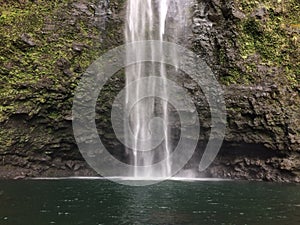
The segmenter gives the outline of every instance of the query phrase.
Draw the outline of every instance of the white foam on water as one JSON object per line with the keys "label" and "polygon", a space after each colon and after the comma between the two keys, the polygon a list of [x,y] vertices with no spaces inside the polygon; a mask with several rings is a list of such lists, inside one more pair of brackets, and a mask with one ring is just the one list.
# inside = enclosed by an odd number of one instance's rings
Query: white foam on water
{"label": "white foam on water", "polygon": [[229,179],[213,178],[196,178],[176,177],[172,177],[167,179],[159,177],[150,177],[146,179],[142,177],[94,177],[79,177],[73,176],[75,177],[41,177],[31,178],[31,180],[113,180],[135,181],[165,181],[165,180],[169,181],[173,181],[192,182],[209,182],[228,181],[234,181]]}

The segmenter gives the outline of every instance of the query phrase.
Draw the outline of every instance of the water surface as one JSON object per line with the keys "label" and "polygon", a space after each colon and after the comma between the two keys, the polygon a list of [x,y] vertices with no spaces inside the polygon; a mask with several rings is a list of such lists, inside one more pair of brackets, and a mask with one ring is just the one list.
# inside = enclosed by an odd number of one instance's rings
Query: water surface
{"label": "water surface", "polygon": [[189,224],[202,225],[221,224],[286,225],[300,225],[300,186],[293,184],[278,184],[253,182],[219,181],[201,181],[195,182],[167,181],[156,185],[145,187],[133,187],[120,185],[107,180],[25,180],[21,181],[0,181],[0,225],[42,225],[50,224],[73,225],[125,224],[166,225],[178,225]]}

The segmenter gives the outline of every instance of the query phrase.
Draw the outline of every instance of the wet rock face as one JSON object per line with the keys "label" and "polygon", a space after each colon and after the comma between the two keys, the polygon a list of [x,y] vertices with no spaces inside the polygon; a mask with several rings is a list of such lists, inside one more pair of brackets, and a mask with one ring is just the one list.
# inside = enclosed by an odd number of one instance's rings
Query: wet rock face
{"label": "wet rock face", "polygon": [[[76,85],[81,75],[93,61],[105,51],[121,44],[123,39],[122,34],[121,7],[116,0],[110,4],[106,1],[99,0],[59,1],[33,1],[11,2],[1,5],[0,26],[1,31],[0,64],[1,83],[0,114],[0,177],[8,178],[30,176],[60,176],[83,175],[96,175],[84,161],[77,149],[72,129],[72,118],[71,114],[73,95]],[[104,128],[100,132],[105,134],[111,132]],[[105,102],[109,103],[108,99],[102,99],[99,104]]]}
{"label": "wet rock face", "polygon": [[[293,70],[292,74],[300,76],[295,64],[297,60],[293,61],[292,56],[294,54],[299,56],[299,52],[292,43],[289,47],[292,55],[281,49],[281,56],[291,57],[289,62],[282,60],[276,63],[276,52],[271,60],[264,54],[265,48],[269,48],[266,42],[264,46],[257,44],[268,35],[276,35],[266,29],[284,25],[274,23],[271,16],[277,6],[272,3],[268,3],[251,8],[245,1],[204,1],[198,0],[195,5],[195,12],[193,18],[193,46],[212,68],[221,83],[226,84],[224,87],[228,118],[228,126],[224,144],[218,158],[208,171],[209,175],[233,178],[260,179],[276,181],[299,181],[299,175],[300,165],[298,160],[300,147],[300,131],[299,126],[300,110],[299,81],[291,82],[289,73],[284,72],[287,63]],[[291,43],[292,34],[287,30],[283,29],[284,36],[280,37],[284,43]],[[252,44],[251,54],[244,55],[243,49]],[[280,13],[276,17],[285,18],[284,13]],[[252,39],[248,40],[248,34]],[[243,37],[246,33],[247,38]]]}
{"label": "wet rock face", "polygon": [[[0,177],[94,175],[95,173],[86,165],[77,149],[72,130],[72,118],[71,113],[73,93],[80,76],[97,57],[106,51],[123,43],[124,0],[74,0],[66,2],[57,0],[52,2],[16,1],[12,5],[7,3],[0,18],[0,56],[0,83],[1,87],[0,110]],[[278,181],[299,181],[300,174],[300,104],[299,71],[296,63],[299,30],[287,25],[292,23],[293,16],[296,12],[287,7],[282,8],[269,0],[262,6],[252,1],[244,1],[196,0],[193,6],[191,22],[190,47],[207,62],[224,88],[227,108],[228,126],[224,144],[216,161],[206,172],[207,176]],[[118,159],[125,161],[127,157],[113,133],[110,122],[110,108],[115,95],[124,86],[124,75],[122,71],[108,82],[100,96],[97,112],[97,122],[99,134],[106,145]],[[210,131],[210,117],[205,99],[199,87],[186,76],[175,78],[193,97],[198,108],[202,127],[199,148],[187,168],[192,168],[197,166]],[[272,32],[272,29],[280,32],[280,36]],[[33,15],[32,10],[41,13]],[[283,20],[286,24],[278,23]]]}

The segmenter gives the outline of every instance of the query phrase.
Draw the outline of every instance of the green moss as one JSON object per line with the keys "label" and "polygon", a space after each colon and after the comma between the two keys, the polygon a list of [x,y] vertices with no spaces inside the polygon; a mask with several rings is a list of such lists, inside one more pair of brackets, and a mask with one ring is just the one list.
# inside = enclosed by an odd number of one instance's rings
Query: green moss
{"label": "green moss", "polygon": [[[88,22],[88,17],[79,16],[74,27],[65,22],[72,16],[67,13],[62,13],[62,9],[71,11],[72,7],[72,1],[64,1],[58,0],[50,1],[42,0],[37,3],[30,1],[23,3],[14,2],[0,4],[0,69],[0,98],[0,122],[8,118],[10,115],[18,110],[20,103],[21,105],[27,101],[17,102],[20,95],[24,100],[31,101],[35,104],[43,104],[51,98],[46,99],[43,95],[51,90],[60,89],[61,84],[68,86],[72,84],[73,88],[77,85],[73,85],[81,74],[78,68],[82,71],[88,67],[101,53],[98,41],[99,31]],[[57,62],[61,59],[65,59],[70,65],[69,71],[73,74],[71,77],[62,72],[58,67]],[[36,46],[27,46],[21,39],[22,34],[28,34]],[[79,43],[86,46],[81,53],[75,52],[72,48],[73,43]],[[47,79],[48,86],[44,83]]]}
{"label": "green moss", "polygon": [[245,85],[249,84],[252,81],[252,77],[247,74],[237,67],[234,67],[230,68],[226,76],[221,77],[221,82],[226,85],[236,84],[241,83]]}
{"label": "green moss", "polygon": [[[247,15],[238,25],[238,44],[241,58],[244,59],[245,70],[249,75],[253,75],[257,74],[257,71],[251,63],[251,58],[257,58],[259,62],[255,66],[264,65],[272,67],[277,67],[277,70],[283,75],[277,78],[281,80],[286,80],[292,87],[299,86],[300,77],[299,72],[299,56],[300,58],[299,46],[300,2],[297,0],[286,1],[282,0],[275,1],[271,0],[257,1],[251,1],[237,0],[237,7]],[[265,8],[267,13],[263,19],[256,18],[253,13],[259,8]]]}
{"label": "green moss", "polygon": [[[66,143],[74,143],[72,131],[67,128],[70,124],[69,118],[71,113],[73,93],[82,74],[93,61],[106,51],[121,44],[120,29],[123,24],[119,21],[107,24],[106,31],[102,32],[94,23],[94,17],[75,9],[73,3],[79,1],[69,0],[41,0],[37,1],[12,1],[0,4],[0,124],[3,129],[0,130],[0,151],[44,151],[50,154],[57,149],[64,148],[58,143],[65,142],[65,149],[72,148]],[[121,10],[117,3],[123,2],[123,0],[111,1],[112,10]],[[108,90],[106,102],[111,101],[114,90],[110,86]],[[26,34],[35,45],[30,46],[22,38]],[[74,44],[81,46],[79,51],[74,48]],[[102,39],[100,43],[100,34]]]}

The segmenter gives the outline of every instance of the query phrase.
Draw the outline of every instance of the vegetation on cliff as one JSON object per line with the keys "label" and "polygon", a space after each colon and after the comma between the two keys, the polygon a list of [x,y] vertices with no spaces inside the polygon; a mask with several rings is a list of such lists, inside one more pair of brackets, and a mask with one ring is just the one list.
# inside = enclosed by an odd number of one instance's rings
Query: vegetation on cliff
{"label": "vegetation on cliff", "polygon": [[[82,73],[97,57],[107,50],[123,43],[124,0],[111,0],[108,6],[107,1],[93,0],[55,0],[51,1],[41,0],[15,0],[13,1],[0,1],[0,156],[1,166],[11,166],[28,168],[30,175],[36,175],[50,167],[65,168],[64,160],[82,160],[76,149],[71,126],[71,112],[73,92]],[[212,59],[214,69],[221,72],[217,74],[225,89],[228,109],[228,128],[227,142],[261,145],[268,149],[284,151],[290,167],[280,161],[281,156],[271,160],[262,166],[278,170],[299,172],[300,160],[293,160],[290,154],[299,150],[300,142],[299,118],[300,50],[299,46],[300,38],[300,2],[296,0],[269,0],[259,1],[235,0],[231,6],[229,2],[215,0],[207,1],[198,0],[197,3],[207,5],[201,18],[196,18],[198,29],[194,38],[202,48],[195,48],[199,54],[205,53]],[[114,96],[110,94],[120,87],[112,86],[121,80],[117,78],[116,82],[109,83],[105,88],[106,94],[101,95],[100,102],[109,104]],[[253,160],[252,164],[243,160],[243,171],[252,166],[256,168],[262,167],[261,162]],[[103,121],[109,120],[109,106],[104,106]],[[81,164],[67,163],[69,168],[78,170]],[[104,135],[109,139],[114,137],[108,132],[101,130],[99,135]],[[46,163],[40,167],[36,169],[36,164]],[[196,12],[192,17],[198,17]],[[196,89],[192,93],[199,93]]]}

